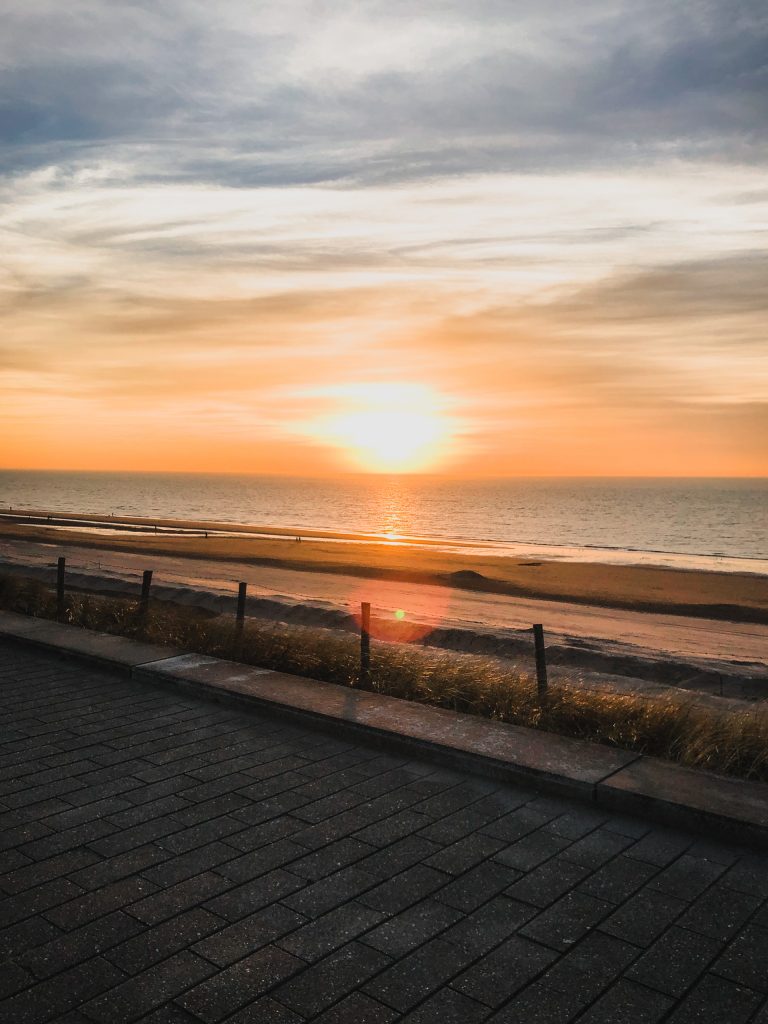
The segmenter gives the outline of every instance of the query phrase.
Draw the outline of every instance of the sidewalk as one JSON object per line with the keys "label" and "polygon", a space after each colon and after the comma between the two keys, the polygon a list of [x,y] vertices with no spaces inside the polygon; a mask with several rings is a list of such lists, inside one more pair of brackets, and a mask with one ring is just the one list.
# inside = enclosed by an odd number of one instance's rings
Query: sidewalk
{"label": "sidewalk", "polygon": [[564,797],[541,796],[527,786],[479,778],[408,755],[385,754],[362,733],[353,741],[260,711],[216,704],[139,677],[2,641],[0,659],[5,728],[0,750],[0,810],[3,819],[0,1018],[15,1024],[161,1022],[322,1024],[491,1022],[495,1024],[724,1021],[763,1024],[768,1020],[768,858],[732,844],[716,843]]}
{"label": "sidewalk", "polygon": [[768,848],[768,785],[693,770],[631,752],[352,689],[199,655],[183,654],[175,650],[0,611],[0,636],[107,665],[140,679],[288,717],[348,735],[496,779],[536,786],[542,792],[575,796],[602,808],[649,817],[657,821]]}

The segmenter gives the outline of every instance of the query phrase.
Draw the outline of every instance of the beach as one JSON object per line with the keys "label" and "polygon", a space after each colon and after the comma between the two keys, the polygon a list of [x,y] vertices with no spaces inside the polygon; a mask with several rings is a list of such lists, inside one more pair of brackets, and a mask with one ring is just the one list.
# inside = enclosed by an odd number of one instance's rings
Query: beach
{"label": "beach", "polygon": [[[372,602],[374,638],[424,643],[461,651],[530,662],[530,624],[541,621],[546,629],[548,654],[554,675],[587,677],[589,685],[617,686],[658,695],[671,686],[738,698],[761,699],[768,691],[768,576],[562,561],[535,561],[482,554],[428,541],[406,543],[329,534],[296,536],[281,528],[241,527],[206,521],[104,517],[103,522],[77,514],[59,515],[74,527],[10,520],[7,514],[0,520],[0,567],[52,581],[56,556],[66,556],[68,586],[106,594],[134,593],[142,570],[152,568],[154,597],[230,615],[239,580],[248,582],[248,614],[274,621],[336,629],[357,629],[355,614],[362,600]],[[136,527],[139,533],[122,534],[123,526]]]}
{"label": "beach", "polygon": [[[747,572],[721,572],[647,565],[620,565],[580,561],[536,559],[493,554],[493,545],[476,545],[468,552],[462,545],[431,539],[372,538],[364,534],[304,530],[298,544],[296,530],[206,521],[103,516],[80,513],[56,513],[55,520],[72,522],[75,527],[47,525],[45,510],[26,510],[0,516],[0,540],[73,546],[96,551],[279,567],[305,573],[318,573],[430,585],[514,597],[740,622],[768,624],[768,576]],[[120,527],[136,528],[142,532],[122,533]]]}

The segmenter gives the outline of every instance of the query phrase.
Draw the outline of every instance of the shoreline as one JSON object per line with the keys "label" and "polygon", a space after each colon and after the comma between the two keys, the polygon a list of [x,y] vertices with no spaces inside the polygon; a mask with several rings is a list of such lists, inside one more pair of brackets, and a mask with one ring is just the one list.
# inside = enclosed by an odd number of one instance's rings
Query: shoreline
{"label": "shoreline", "polygon": [[[74,528],[40,522],[49,512],[13,510],[0,516],[0,539],[17,542],[24,541],[143,555],[158,555],[285,568],[308,573],[320,573],[430,585],[510,597],[532,598],[609,608],[761,624],[768,624],[768,577],[754,573],[550,559],[494,554],[493,543],[472,545],[483,551],[467,552],[464,544],[432,539],[382,537],[320,530],[302,530],[302,544],[292,542],[298,531],[282,527],[261,527],[201,520],[175,520],[125,516],[102,516],[80,513],[49,513],[56,520],[65,519],[77,524]],[[137,533],[99,532],[106,524],[140,526],[153,531]],[[32,515],[37,523],[21,518]]]}
{"label": "shoreline", "polygon": [[667,549],[621,547],[614,545],[579,545],[518,540],[473,539],[459,536],[420,535],[380,532],[344,531],[328,527],[266,525],[232,521],[140,516],[14,508],[10,505],[7,511],[0,509],[0,525],[58,526],[73,532],[80,531],[93,534],[198,536],[257,537],[287,540],[303,539],[322,540],[336,544],[383,544],[400,548],[433,548],[470,556],[487,554],[515,560],[534,559],[550,562],[577,562],[595,565],[673,569],[680,572],[725,573],[768,578],[768,558],[719,552],[708,554]]}

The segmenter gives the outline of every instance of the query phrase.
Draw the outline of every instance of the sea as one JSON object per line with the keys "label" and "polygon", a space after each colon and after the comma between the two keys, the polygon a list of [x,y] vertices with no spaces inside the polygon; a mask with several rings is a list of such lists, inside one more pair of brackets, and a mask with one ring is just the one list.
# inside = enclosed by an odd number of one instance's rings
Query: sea
{"label": "sea", "polygon": [[351,475],[330,479],[248,475],[0,470],[0,512],[20,509],[214,521],[304,530],[315,529],[398,538],[431,539],[470,549],[492,547],[493,552],[627,564],[652,564],[768,574],[768,479],[536,478],[472,480],[410,475]]}

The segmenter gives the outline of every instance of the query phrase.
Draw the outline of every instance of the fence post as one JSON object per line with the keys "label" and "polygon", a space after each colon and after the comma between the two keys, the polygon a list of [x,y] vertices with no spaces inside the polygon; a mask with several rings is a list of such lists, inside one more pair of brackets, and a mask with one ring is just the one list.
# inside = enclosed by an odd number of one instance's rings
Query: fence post
{"label": "fence post", "polygon": [[548,684],[543,628],[542,624],[534,624],[532,628],[533,629],[535,653],[537,684],[537,690],[539,703],[543,704],[546,700]]}
{"label": "fence post", "polygon": [[370,685],[370,602],[361,602],[361,609],[360,659],[360,668],[359,687],[362,689],[368,689]]}
{"label": "fence post", "polygon": [[238,586],[238,590],[235,628],[236,636],[236,643],[240,644],[242,640],[242,636],[244,625],[247,588],[247,582],[241,581]]}
{"label": "fence post", "polygon": [[65,557],[59,557],[57,563],[57,585],[56,589],[57,597],[57,620],[61,621],[64,617],[65,603]]}
{"label": "fence post", "polygon": [[141,593],[139,607],[139,615],[143,623],[146,623],[149,610],[150,591],[152,580],[153,570],[144,570],[142,578]]}

